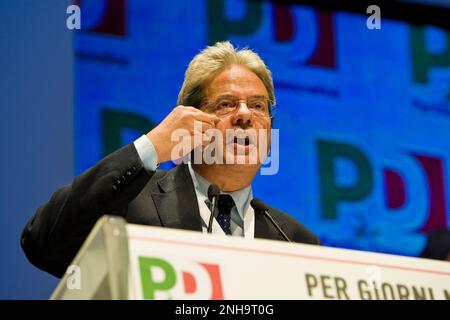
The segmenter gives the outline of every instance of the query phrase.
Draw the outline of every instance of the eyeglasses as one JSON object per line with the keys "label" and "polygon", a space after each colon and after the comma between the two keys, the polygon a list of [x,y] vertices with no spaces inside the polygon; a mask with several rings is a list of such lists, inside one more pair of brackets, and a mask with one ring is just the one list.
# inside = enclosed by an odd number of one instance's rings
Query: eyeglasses
{"label": "eyeglasses", "polygon": [[220,97],[217,99],[212,101],[208,101],[204,104],[204,108],[207,112],[216,114],[218,116],[224,116],[232,113],[237,110],[241,103],[245,103],[248,109],[254,114],[261,117],[268,116],[272,118],[274,115],[275,110],[275,106],[273,102],[269,99],[262,97],[251,97],[243,100],[233,96],[227,96],[225,97]]}

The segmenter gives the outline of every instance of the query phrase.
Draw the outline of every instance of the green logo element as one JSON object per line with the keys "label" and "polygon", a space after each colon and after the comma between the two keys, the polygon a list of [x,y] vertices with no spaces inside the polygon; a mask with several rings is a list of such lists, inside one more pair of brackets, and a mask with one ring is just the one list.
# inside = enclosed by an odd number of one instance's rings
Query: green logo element
{"label": "green logo element", "polygon": [[[155,298],[155,292],[168,290],[174,287],[176,283],[176,275],[175,270],[169,263],[164,260],[156,258],[143,257],[139,257],[139,263],[143,293],[143,299],[154,300]],[[155,279],[154,274],[155,269],[160,269],[161,273],[164,275],[163,279]]]}
{"label": "green logo element", "polygon": [[102,143],[103,149],[103,155],[105,156],[122,147],[122,134],[125,129],[134,130],[141,134],[145,134],[151,130],[154,126],[154,125],[149,119],[142,115],[134,113],[107,109],[103,109],[101,114],[102,118],[102,128],[103,130],[102,135],[103,139]]}
{"label": "green logo element", "polygon": [[[373,178],[372,167],[368,158],[361,150],[349,144],[322,140],[318,140],[317,144],[319,161],[320,185],[322,212],[322,217],[328,219],[337,219],[338,204],[342,202],[356,202],[362,200],[371,193],[373,185]],[[336,177],[335,159],[342,158],[352,162],[356,168],[358,174],[358,178],[353,185],[347,186],[338,185]]]}
{"label": "green logo element", "polygon": [[425,27],[413,26],[411,30],[412,57],[413,63],[413,77],[415,82],[422,84],[428,83],[429,77],[429,71],[434,67],[446,67],[450,66],[450,32],[443,31],[447,44],[446,48],[440,53],[434,53],[427,50],[426,42]]}
{"label": "green logo element", "polygon": [[244,1],[246,6],[246,14],[239,20],[226,18],[225,0],[208,0],[207,4],[209,32],[208,39],[209,43],[213,44],[218,41],[224,41],[231,35],[240,35],[240,36],[252,34],[258,30],[263,21],[263,2],[248,0]]}

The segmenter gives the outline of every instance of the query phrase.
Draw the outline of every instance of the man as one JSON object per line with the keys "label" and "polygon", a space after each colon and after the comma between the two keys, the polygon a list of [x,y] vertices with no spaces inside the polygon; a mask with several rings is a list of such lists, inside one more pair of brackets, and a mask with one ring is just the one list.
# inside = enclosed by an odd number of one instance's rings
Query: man
{"label": "man", "polygon": [[[253,199],[250,183],[259,170],[270,145],[270,134],[275,97],[271,73],[257,54],[250,50],[237,50],[227,41],[205,49],[191,61],[185,75],[185,79],[178,98],[178,104],[160,124],[134,142],[107,156],[97,164],[54,193],[50,201],[38,209],[23,231],[21,244],[29,260],[38,267],[56,276],[61,277],[98,219],[105,214],[122,216],[130,223],[193,230],[206,233],[210,215],[207,191],[210,184],[216,184],[222,192],[218,202],[218,212],[213,224],[212,233],[257,238],[284,240],[282,235],[267,217],[253,210],[249,202]],[[266,206],[273,218],[292,241],[303,243],[320,244],[319,239],[304,226],[291,217],[273,208]],[[202,150],[200,161],[189,161],[169,171],[157,170],[157,164],[175,159]],[[263,143],[257,147],[256,139],[249,133],[253,131],[269,133],[266,148]],[[205,151],[214,143],[218,148],[210,153],[217,160],[213,163],[205,163]],[[172,137],[177,132],[184,136],[183,148],[179,148],[180,141]],[[217,133],[212,137],[211,130]]]}

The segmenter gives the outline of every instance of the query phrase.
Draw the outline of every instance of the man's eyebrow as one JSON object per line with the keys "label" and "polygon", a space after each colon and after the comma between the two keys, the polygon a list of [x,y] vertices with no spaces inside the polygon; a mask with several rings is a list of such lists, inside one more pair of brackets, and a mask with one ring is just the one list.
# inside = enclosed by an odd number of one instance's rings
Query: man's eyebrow
{"label": "man's eyebrow", "polygon": [[[217,97],[217,99],[221,99],[228,98],[239,99],[235,96],[230,94],[224,94],[226,95],[221,95]],[[261,98],[266,99],[268,98],[264,95],[255,95],[247,97],[248,98]]]}
{"label": "man's eyebrow", "polygon": [[267,99],[267,97],[263,95],[254,95],[248,98],[262,98]]}
{"label": "man's eyebrow", "polygon": [[224,94],[226,95],[221,95],[217,97],[217,99],[230,98],[238,98],[234,96],[229,94]]}

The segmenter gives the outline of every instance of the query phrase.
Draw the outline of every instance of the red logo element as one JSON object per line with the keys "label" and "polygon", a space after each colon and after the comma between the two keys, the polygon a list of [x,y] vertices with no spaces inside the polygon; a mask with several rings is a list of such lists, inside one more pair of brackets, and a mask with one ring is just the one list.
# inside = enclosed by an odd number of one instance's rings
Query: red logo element
{"label": "red logo element", "polygon": [[[126,32],[127,16],[126,12],[127,4],[127,0],[103,0],[103,10],[101,13],[101,17],[96,24],[88,29],[88,32],[93,33],[98,33],[106,35],[120,36],[122,37],[126,36]],[[82,0],[76,0],[75,3],[80,6],[83,11],[82,5],[84,1]]]}
{"label": "red logo element", "polygon": [[[420,231],[426,233],[443,230],[447,230],[447,206],[445,193],[446,193],[444,181],[444,167],[443,160],[439,158],[413,153],[412,155],[419,164],[425,174],[429,196],[429,203],[427,219]],[[384,175],[387,207],[393,209],[398,209],[405,205],[406,199],[406,186],[403,178],[398,172],[385,168]]]}
{"label": "red logo element", "polygon": [[[316,16],[316,21],[318,29],[318,37],[315,50],[311,57],[306,62],[307,65],[323,67],[334,69],[336,68],[336,53],[335,36],[334,17],[332,13],[327,11],[317,11]],[[295,19],[288,5],[274,4],[273,15],[275,28],[274,33],[275,40],[279,42],[287,42],[292,40],[295,34]]]}
{"label": "red logo element", "polygon": [[[212,294],[210,298],[212,300],[222,300],[224,299],[223,295],[223,291],[220,274],[219,266],[214,264],[203,263],[199,263],[207,272],[211,281],[212,290]],[[182,271],[183,281],[186,294],[193,293],[197,290],[197,284],[194,275],[186,271]]]}

